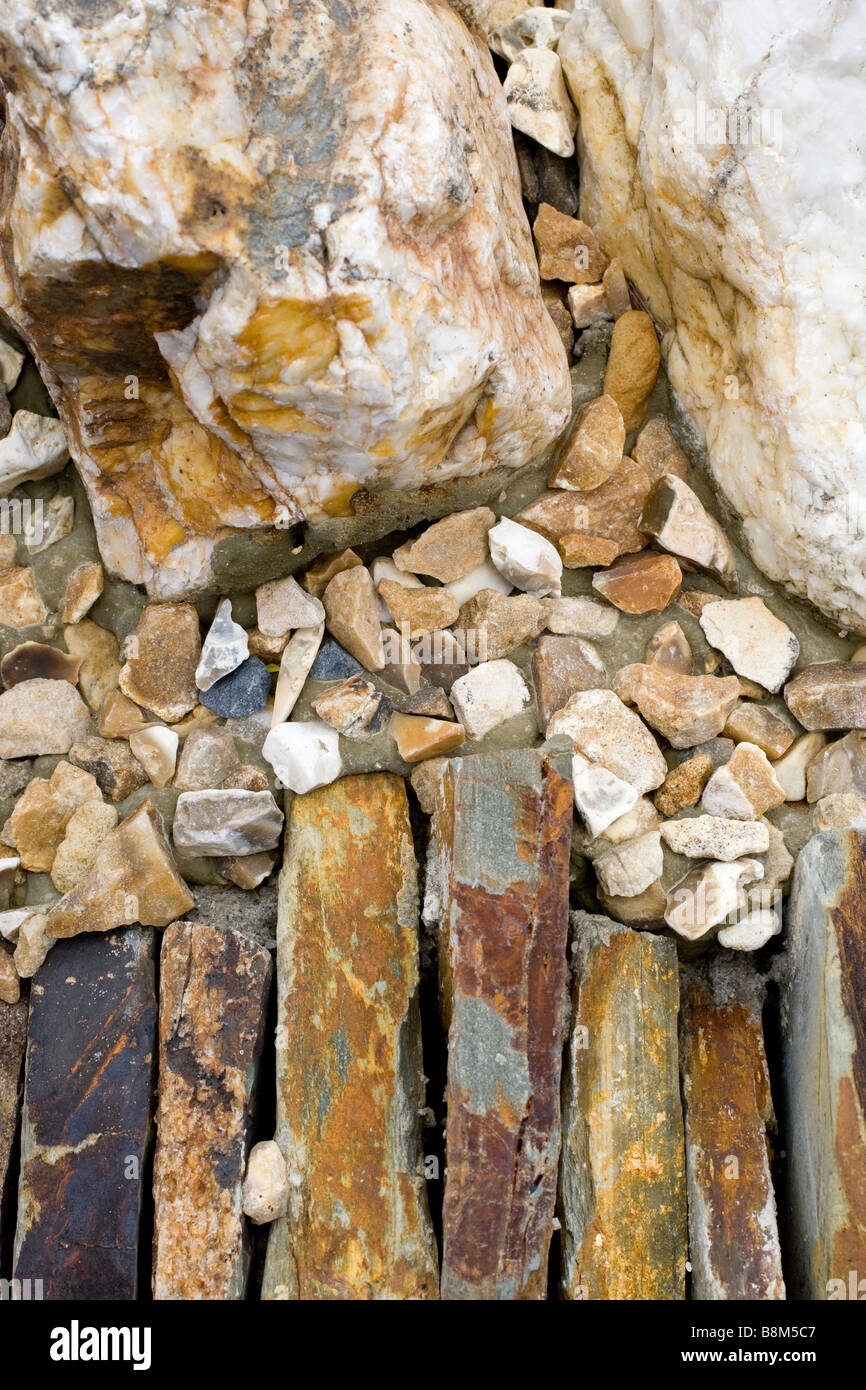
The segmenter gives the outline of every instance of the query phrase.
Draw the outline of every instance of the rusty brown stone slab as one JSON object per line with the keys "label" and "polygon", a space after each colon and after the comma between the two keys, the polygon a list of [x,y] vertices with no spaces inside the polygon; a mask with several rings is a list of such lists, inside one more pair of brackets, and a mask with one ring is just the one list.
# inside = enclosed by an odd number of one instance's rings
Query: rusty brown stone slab
{"label": "rusty brown stone slab", "polygon": [[58,943],[41,968],[31,990],[22,1128],[22,1145],[14,1269],[16,1279],[42,1280],[45,1299],[130,1300],[137,1296],[142,1189],[149,1138],[156,1023],[154,931],[137,927]]}
{"label": "rusty brown stone slab", "polygon": [[166,928],[160,956],[159,1040],[159,1089],[154,1180],[153,1297],[158,1300],[241,1299],[248,1274],[248,1225],[242,1213],[242,1187],[247,1155],[252,1142],[251,1115],[257,1067],[262,1048],[272,967],[269,952],[242,934],[184,920]]}
{"label": "rusty brown stone slab", "polygon": [[569,863],[574,798],[567,759],[537,750],[524,749],[451,760],[438,789],[427,910],[437,898],[445,1012],[450,1021],[449,1034],[442,1297],[453,1300],[542,1299],[546,1295],[548,1255],[553,1223],[560,1138],[560,1078],[566,1002]]}
{"label": "rusty brown stone slab", "polygon": [[575,913],[574,982],[571,1026],[563,1092],[563,1147],[560,1184],[560,1217],[562,1225],[562,1297],[568,1300],[683,1300],[687,1251],[686,1188],[677,1042],[678,972],[676,945],[671,939],[623,927],[605,918]]}
{"label": "rusty brown stone slab", "polygon": [[287,1215],[271,1225],[262,1297],[305,1300],[436,1299],[438,1292],[437,1256],[427,1205],[420,1137],[420,1116],[424,1103],[418,987],[417,884],[406,792],[402,779],[383,772],[352,776],[294,799],[289,810],[278,919],[277,1135],[293,1187]]}
{"label": "rusty brown stone slab", "polygon": [[844,1299],[866,1295],[866,925],[866,837],[852,831],[828,830],[812,838],[799,853],[787,912],[788,972],[782,995],[783,1060],[787,1170],[785,1208],[790,1245],[787,1272],[790,1297],[804,1299]]}
{"label": "rusty brown stone slab", "polygon": [[14,1005],[0,1003],[0,1251],[4,1247],[7,1217],[11,1216],[14,1223],[14,1207],[9,1206],[15,1199],[11,1189],[14,1184],[10,1163],[20,1112],[24,1059],[26,1044],[28,1007],[26,999],[19,999]]}
{"label": "rusty brown stone slab", "polygon": [[684,1104],[692,1298],[699,1300],[778,1300],[785,1296],[768,1139],[774,1117],[762,1028],[763,983],[748,959],[718,957],[687,967],[681,978],[680,1048]]}

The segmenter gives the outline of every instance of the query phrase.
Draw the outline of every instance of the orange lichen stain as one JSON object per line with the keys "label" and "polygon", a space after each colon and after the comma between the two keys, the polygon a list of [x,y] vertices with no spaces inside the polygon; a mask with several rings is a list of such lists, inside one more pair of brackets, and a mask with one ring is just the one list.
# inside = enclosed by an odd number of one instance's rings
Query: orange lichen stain
{"label": "orange lichen stain", "polygon": [[175,545],[181,542],[186,534],[182,526],[175,520],[169,519],[149,532],[146,541],[147,550],[154,561],[161,562]]}
{"label": "orange lichen stain", "polygon": [[345,483],[331,492],[330,496],[321,501],[321,510],[325,515],[334,518],[353,516],[353,510],[351,504],[351,498],[360,490],[357,482],[353,480]]}
{"label": "orange lichen stain", "polygon": [[338,320],[350,320],[363,330],[371,315],[371,305],[363,295],[337,295],[320,304],[292,297],[259,306],[238,337],[239,345],[246,355],[246,366],[236,374],[238,381],[251,388],[267,389],[281,383],[284,369],[291,368],[292,379],[318,377],[324,372],[339,349]]}
{"label": "orange lichen stain", "polygon": [[221,259],[217,254],[207,251],[200,251],[195,253],[185,255],[181,254],[163,256],[158,263],[149,263],[142,267],[143,270],[158,271],[160,267],[176,270],[191,276],[198,276],[210,273],[218,268],[222,263]]}
{"label": "orange lichen stain", "polygon": [[301,410],[295,407],[280,405],[269,396],[262,393],[243,389],[231,399],[231,418],[245,428],[264,428],[287,434],[299,433],[322,438],[326,433],[324,427],[312,420]]}
{"label": "orange lichen stain", "polygon": [[482,407],[480,403],[476,411],[476,426],[479,434],[486,436],[492,428],[497,416],[501,412],[494,404],[493,397],[487,397]]}

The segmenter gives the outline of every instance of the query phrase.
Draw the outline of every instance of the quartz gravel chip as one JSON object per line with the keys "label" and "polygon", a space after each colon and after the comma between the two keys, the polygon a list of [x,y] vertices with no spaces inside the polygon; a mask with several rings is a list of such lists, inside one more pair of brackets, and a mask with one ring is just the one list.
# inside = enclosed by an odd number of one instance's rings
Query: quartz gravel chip
{"label": "quartz gravel chip", "polygon": [[806,798],[808,768],[827,742],[826,735],[821,731],[804,734],[797,738],[783,756],[773,762],[773,771],[777,781],[785,793],[786,801],[796,802]]}
{"label": "quartz gravel chip", "polygon": [[660,786],[667,775],[667,764],[651,732],[637,715],[626,707],[613,691],[601,689],[576,693],[547,725],[547,739],[564,734],[571,738],[574,750],[630,784],[635,790],[635,798]]}
{"label": "quartz gravel chip", "polygon": [[335,639],[369,671],[379,671],[385,663],[378,597],[370,572],[362,565],[338,572],[330,581],[323,595],[326,627]]}
{"label": "quartz gravel chip", "polygon": [[611,635],[616,629],[619,619],[618,610],[605,602],[582,596],[548,598],[544,602],[547,630],[553,634],[589,637],[603,637]]}
{"label": "quartz gravel chip", "polygon": [[290,1187],[287,1165],[279,1147],[273,1139],[255,1143],[249,1154],[242,1190],[242,1207],[244,1214],[256,1225],[267,1224],[285,1215],[288,1207]]}
{"label": "quartz gravel chip", "polygon": [[763,867],[756,859],[741,859],[728,863],[715,861],[693,869],[668,894],[665,921],[677,934],[690,941],[697,940],[722,923],[745,902],[744,886],[763,878]]}
{"label": "quartz gravel chip", "polygon": [[104,590],[104,573],[102,565],[98,562],[93,561],[79,564],[69,576],[62,602],[61,618],[64,623],[78,623],[84,618]]}
{"label": "quartz gravel chip", "polygon": [[297,628],[314,627],[324,621],[325,613],[323,605],[319,598],[305,591],[292,576],[282,579],[270,581],[260,586],[256,591],[256,605],[258,628],[265,637],[280,637]]}
{"label": "quartz gravel chip", "polygon": [[342,763],[339,750],[339,733],[321,720],[281,723],[272,728],[265,739],[262,750],[265,760],[270,764],[283,786],[296,793],[301,794],[333,782],[342,774]]}
{"label": "quartz gravel chip", "polygon": [[747,598],[723,600],[710,605],[701,613],[699,621],[708,642],[727,657],[737,674],[755,681],[771,692],[779,691],[789,675],[799,656],[800,644],[794,633],[769,610],[761,598],[753,596]]}
{"label": "quartz gravel chip", "polygon": [[39,678],[65,680],[76,686],[82,659],[64,652],[56,647],[36,642],[27,642],[18,645],[6,654],[0,662],[0,679],[7,690],[19,682]]}
{"label": "quartz gravel chip", "polygon": [[22,681],[0,694],[0,757],[13,759],[51,754],[66,754],[76,741],[86,736],[90,727],[90,714],[78,691],[66,680],[36,678]]}
{"label": "quartz gravel chip", "polygon": [[669,667],[681,674],[690,675],[694,673],[694,663],[692,649],[683,630],[678,622],[670,621],[657,630],[647,645],[645,655],[645,664],[656,664]]}
{"label": "quartz gravel chip", "polygon": [[633,897],[645,891],[660,878],[663,868],[663,856],[660,837],[658,830],[652,830],[634,839],[626,841],[609,849],[592,862],[599,884],[606,894],[616,897]]}
{"label": "quartz gravel chip", "polygon": [[766,852],[771,844],[768,826],[762,822],[738,821],[710,815],[665,821],[659,833],[671,850],[688,858],[709,859],[729,862],[746,855],[756,855]]}
{"label": "quartz gravel chip", "polygon": [[276,725],[288,719],[302,691],[319,652],[324,634],[324,624],[320,623],[315,627],[297,629],[285,647],[281,657],[273,704],[272,724]]}
{"label": "quartz gravel chip", "polygon": [[570,157],[574,152],[574,136],[577,125],[577,114],[568,93],[560,60],[557,54],[549,48],[528,47],[516,56],[508,70],[503,85],[511,125],[561,157]]}
{"label": "quartz gravel chip", "polygon": [[232,789],[213,789],[179,794],[174,817],[173,837],[176,848],[185,853],[209,857],[252,854],[275,848],[279,842],[284,816],[270,792],[254,792]]}
{"label": "quartz gravel chip", "polygon": [[179,742],[178,734],[167,726],[155,724],[131,732],[129,736],[130,750],[144,768],[151,783],[160,788],[167,786],[174,776]]}
{"label": "quartz gravel chip", "polygon": [[491,559],[498,570],[514,587],[542,598],[548,596],[558,596],[561,590],[562,560],[554,545],[536,532],[508,518],[504,518],[487,533]]}
{"label": "quartz gravel chip", "polygon": [[489,559],[487,537],[497,518],[489,507],[479,507],[471,510],[454,513],[432,524],[418,538],[403,545],[393,552],[393,561],[397,567],[414,575],[421,574],[429,576],[445,584],[463,579]]}
{"label": "quartz gravel chip", "polygon": [[16,628],[29,627],[44,622],[48,615],[48,611],[37,589],[32,569],[26,566],[10,568],[0,575],[0,626]]}
{"label": "quartz gravel chip", "polygon": [[194,730],[187,736],[178,762],[175,785],[182,791],[198,791],[221,786],[230,775],[238,768],[239,760],[233,734],[224,726],[210,726]]}
{"label": "quartz gravel chip", "polygon": [[596,572],[592,581],[594,589],[623,612],[634,615],[663,611],[679,591],[682,581],[682,573],[676,559],[671,555],[644,554],[636,556],[624,556],[614,562],[609,569]]}
{"label": "quartz gravel chip", "polygon": [[545,726],[557,711],[564,708],[571,696],[579,691],[607,687],[607,675],[603,660],[592,644],[580,638],[550,635],[541,635],[532,658],[532,673],[541,721]]}
{"label": "quartz gravel chip", "polygon": [[420,716],[408,715],[397,712],[392,716],[390,728],[396,742],[399,754],[404,761],[411,764],[430,757],[438,756],[462,744],[467,734],[462,723]]}
{"label": "quartz gravel chip", "polygon": [[615,401],[621,412],[626,429],[630,431],[637,428],[642,422],[660,363],[660,349],[653,320],[643,310],[630,310],[621,315],[614,324],[609,354],[603,382],[603,392]]}
{"label": "quartz gravel chip", "polygon": [[615,691],[625,702],[636,705],[644,719],[676,748],[690,748],[720,734],[741,693],[737,677],[689,676],[659,664],[635,663],[621,669],[613,681]]}
{"label": "quartz gravel chip", "polygon": [[572,759],[572,775],[575,804],[591,835],[596,836],[632,809],[638,801],[638,792],[632,785],[600,764],[594,763],[576,752]]}
{"label": "quartz gravel chip", "polygon": [[766,811],[784,803],[785,793],[776,780],[772,767],[763,751],[754,745],[745,742],[738,744],[729,762],[714,772],[704,791],[701,804],[708,814],[744,820],[760,818]]}
{"label": "quartz gravel chip", "polygon": [[612,397],[601,395],[582,406],[577,414],[574,426],[559,453],[555,467],[548,480],[548,487],[582,490],[594,488],[607,480],[620,465],[624,452],[626,432],[620,409]]}
{"label": "quartz gravel chip", "polygon": [[499,725],[523,712],[532,703],[532,695],[518,667],[505,659],[482,663],[456,681],[452,687],[450,699],[458,718],[471,738],[481,738]]}
{"label": "quartz gravel chip", "polygon": [[0,441],[0,496],[6,496],[22,482],[39,480],[56,474],[61,471],[68,461],[69,453],[63,426],[58,419],[19,409],[14,414],[9,432]]}
{"label": "quartz gravel chip", "polygon": [[640,529],[654,538],[661,547],[680,558],[688,561],[714,577],[728,590],[734,592],[738,586],[736,566],[732,550],[721,526],[707,511],[697,496],[684,480],[673,473],[666,473],[654,484],[640,519]]}
{"label": "quartz gravel chip", "polygon": [[866,733],[853,732],[820,749],[810,761],[806,773],[807,798],[811,803],[832,794],[850,793],[866,794]]}
{"label": "quartz gravel chip", "polygon": [[851,663],[830,661],[811,666],[801,672],[785,686],[784,698],[792,713],[808,731],[821,730],[866,729],[866,662]]}
{"label": "quartz gravel chip", "polygon": [[199,693],[195,677],[201,653],[201,645],[198,614],[193,606],[187,603],[162,603],[145,606],[134,633],[127,639],[124,649],[125,663],[120,672],[119,682],[122,692],[165,722],[172,724],[191,711],[197,702]]}
{"label": "quartz gravel chip", "polygon": [[744,702],[734,708],[724,727],[724,734],[738,742],[749,742],[755,744],[772,760],[780,758],[794,742],[795,733],[792,727],[764,706],[751,702]]}
{"label": "quartz gravel chip", "polygon": [[384,694],[369,681],[360,676],[354,676],[340,685],[325,692],[313,701],[313,708],[320,718],[335,728],[345,737],[352,739],[363,739],[372,737],[381,732],[387,723],[391,713],[391,706]]}
{"label": "quartz gravel chip", "polygon": [[541,202],[533,226],[533,231],[539,263],[539,272],[543,280],[558,280],[572,284],[590,284],[600,279],[608,263],[595,235],[589,226],[578,219],[564,214],[549,204]]}
{"label": "quartz gravel chip", "polygon": [[249,656],[249,645],[247,633],[243,627],[233,621],[231,600],[223,599],[218,606],[202,647],[201,655],[195,674],[195,683],[200,691],[208,690],[219,680],[234,671]]}

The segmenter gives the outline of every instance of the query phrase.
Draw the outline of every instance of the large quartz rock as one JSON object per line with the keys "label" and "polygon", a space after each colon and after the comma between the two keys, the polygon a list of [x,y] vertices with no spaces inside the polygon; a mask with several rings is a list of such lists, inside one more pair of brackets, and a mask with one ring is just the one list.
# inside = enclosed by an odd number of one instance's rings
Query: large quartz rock
{"label": "large quartz rock", "polygon": [[[116,4],[84,8],[75,0],[9,0],[0,19],[0,62],[10,90],[2,151],[9,176],[0,222],[8,312],[44,369],[93,507],[102,554],[110,569],[166,598],[219,584],[214,544],[225,529],[322,522],[320,548],[338,548],[334,519],[359,516],[380,535],[395,525],[396,493],[524,464],[550,444],[566,424],[571,398],[565,350],[542,301],[504,96],[486,47],[447,5],[416,0],[313,0],[301,6],[191,3],[178,13],[147,5],[120,16]],[[416,498],[414,518],[431,514],[430,493]]]}
{"label": "large quartz rock", "polygon": [[579,0],[557,48],[580,117],[581,217],[595,229],[607,254],[616,254],[663,332],[663,350],[671,381],[707,440],[712,472],[743,523],[745,536],[760,567],[849,627],[866,627],[866,530],[857,504],[866,486],[866,441],[861,417],[866,329],[862,311],[864,244],[852,191],[864,178],[860,140],[865,77],[857,57],[863,17],[859,7],[817,6],[807,0],[765,0],[746,15],[739,0],[634,0],[629,5]]}

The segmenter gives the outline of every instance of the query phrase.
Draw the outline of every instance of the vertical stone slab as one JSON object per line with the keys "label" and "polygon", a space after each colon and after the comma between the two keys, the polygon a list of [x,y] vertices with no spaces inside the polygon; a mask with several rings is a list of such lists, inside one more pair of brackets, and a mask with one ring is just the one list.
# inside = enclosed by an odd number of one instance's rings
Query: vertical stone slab
{"label": "vertical stone slab", "polygon": [[240,1299],[243,1295],[248,1269],[248,1223],[242,1214],[242,1186],[251,1136],[251,1114],[257,1066],[262,1050],[272,966],[269,951],[237,932],[183,920],[166,928],[160,958],[157,1141],[154,1165],[153,1295],[156,1300]]}
{"label": "vertical stone slab", "polygon": [[563,1147],[560,1184],[563,1299],[676,1300],[685,1298],[687,1221],[682,1110],[680,1097],[677,1033],[679,995],[677,950],[674,940],[622,927],[605,918],[575,913],[573,1012],[563,1092]]}
{"label": "vertical stone slab", "polygon": [[782,995],[783,1059],[787,1169],[786,1216],[790,1246],[788,1264],[789,1295],[798,1299],[856,1298],[866,1287],[866,1226],[866,838],[853,831],[830,830],[812,838],[798,856],[787,913],[788,971]]}
{"label": "vertical stone slab", "polygon": [[774,1193],[769,1162],[768,1131],[774,1120],[762,1025],[764,984],[748,959],[718,957],[687,968],[681,978],[680,1048],[684,1102],[690,1260],[692,1268],[691,1297],[697,1300],[777,1300],[785,1297]]}
{"label": "vertical stone slab", "polygon": [[19,1118],[27,1031],[28,1006],[26,999],[20,999],[13,1005],[0,1003],[0,1252],[5,1248],[8,1220],[14,1221],[14,1179],[10,1172],[10,1161]]}
{"label": "vertical stone slab", "polygon": [[277,1139],[287,1161],[292,1185],[288,1215],[271,1226],[263,1290],[268,1299],[436,1299],[438,1292],[437,1254],[427,1205],[420,1137],[420,1115],[424,1103],[418,987],[417,881],[406,793],[402,778],[383,773],[350,776],[291,801],[280,886],[278,928]]}
{"label": "vertical stone slab", "polygon": [[14,1275],[21,1279],[42,1280],[45,1299],[127,1300],[136,1298],[143,1179],[149,1136],[156,1025],[154,931],[148,928],[134,927],[106,934],[87,934],[56,944],[32,984],[28,1034]]}
{"label": "vertical stone slab", "polygon": [[560,1082],[566,1001],[569,863],[574,797],[567,762],[527,748],[451,761],[440,782],[436,824],[437,850],[431,859],[440,909],[440,958],[444,971],[449,1034],[442,1297],[453,1300],[512,1300],[545,1298],[560,1143]]}

